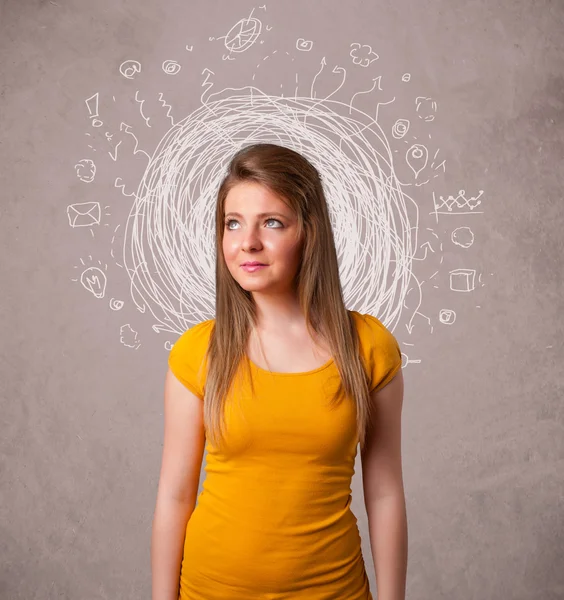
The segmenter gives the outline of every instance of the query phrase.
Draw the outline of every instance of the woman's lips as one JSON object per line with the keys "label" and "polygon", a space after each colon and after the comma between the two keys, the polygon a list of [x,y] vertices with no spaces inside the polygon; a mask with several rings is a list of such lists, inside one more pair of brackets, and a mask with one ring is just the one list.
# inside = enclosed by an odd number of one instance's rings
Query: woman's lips
{"label": "woman's lips", "polygon": [[255,265],[243,264],[241,266],[244,271],[249,272],[251,273],[266,267],[267,265],[259,264],[261,265]]}

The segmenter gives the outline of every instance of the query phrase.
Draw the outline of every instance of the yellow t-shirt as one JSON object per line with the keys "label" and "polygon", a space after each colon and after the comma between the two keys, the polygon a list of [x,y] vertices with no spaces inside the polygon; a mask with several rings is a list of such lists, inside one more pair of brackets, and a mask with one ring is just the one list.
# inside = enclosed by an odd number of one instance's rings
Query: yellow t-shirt
{"label": "yellow t-shirt", "polygon": [[[316,369],[298,373],[271,373],[251,363],[256,396],[243,386],[237,403],[228,403],[226,409],[226,445],[220,451],[207,442],[206,477],[195,508],[186,527],[179,596],[180,600],[326,600],[372,600],[363,560],[357,520],[351,509],[351,483],[358,443],[355,402],[349,398],[333,409],[327,404],[339,383],[338,371],[332,359]],[[371,315],[351,311],[359,334],[362,357],[370,379],[370,390],[384,387],[401,368],[401,352],[394,336],[379,320]],[[176,377],[202,400],[204,396],[205,375],[199,374],[214,318],[193,326],[180,337],[170,352],[169,365]]]}

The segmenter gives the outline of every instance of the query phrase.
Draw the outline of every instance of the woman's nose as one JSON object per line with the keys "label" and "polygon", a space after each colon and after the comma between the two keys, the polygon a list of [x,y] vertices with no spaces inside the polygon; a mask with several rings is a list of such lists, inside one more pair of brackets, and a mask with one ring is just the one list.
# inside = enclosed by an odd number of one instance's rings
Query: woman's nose
{"label": "woman's nose", "polygon": [[255,228],[250,227],[246,230],[242,244],[246,250],[260,248],[261,244],[260,236]]}

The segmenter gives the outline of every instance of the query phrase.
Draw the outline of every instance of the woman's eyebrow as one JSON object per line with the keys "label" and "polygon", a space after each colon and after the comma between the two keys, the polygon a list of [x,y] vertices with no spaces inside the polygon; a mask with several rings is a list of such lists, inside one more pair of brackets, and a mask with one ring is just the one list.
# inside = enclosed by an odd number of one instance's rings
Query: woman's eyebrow
{"label": "woman's eyebrow", "polygon": [[[257,217],[261,218],[266,216],[279,215],[277,216],[288,217],[284,214],[279,212],[264,212],[256,215]],[[244,216],[239,213],[235,212],[229,212],[224,215],[225,217],[232,216],[242,217]]]}

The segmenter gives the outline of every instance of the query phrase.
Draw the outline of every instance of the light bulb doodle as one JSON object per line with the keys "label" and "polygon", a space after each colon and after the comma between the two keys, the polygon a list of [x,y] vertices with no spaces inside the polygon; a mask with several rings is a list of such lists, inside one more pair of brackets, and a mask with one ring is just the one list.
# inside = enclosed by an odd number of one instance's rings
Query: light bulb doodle
{"label": "light bulb doodle", "polygon": [[89,267],[82,273],[80,281],[85,289],[92,293],[97,298],[104,298],[107,280],[105,273],[97,267]]}

